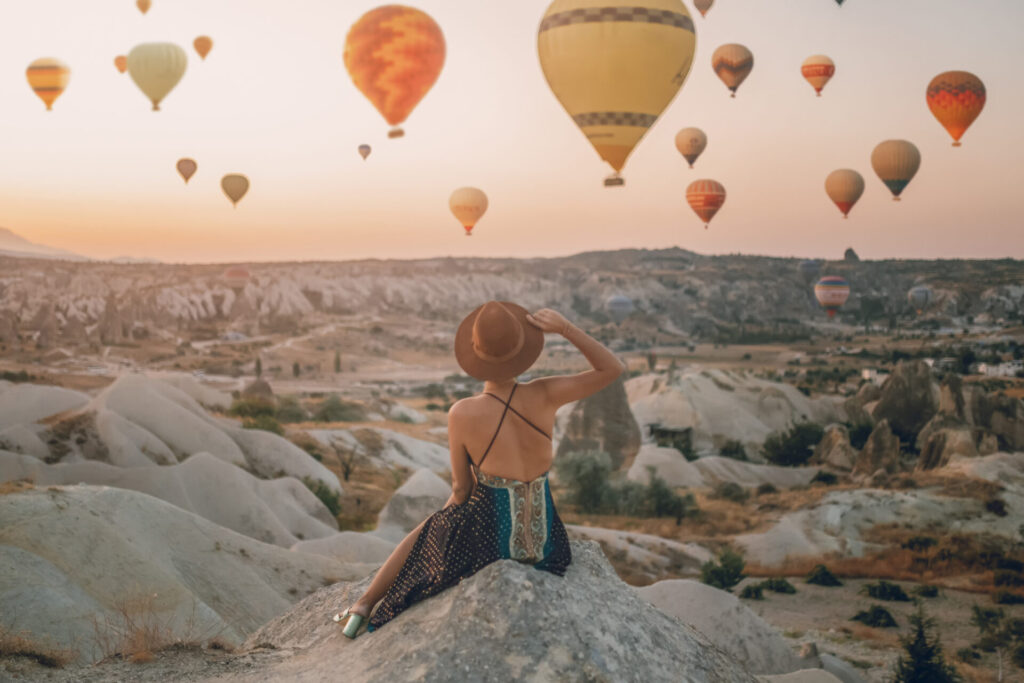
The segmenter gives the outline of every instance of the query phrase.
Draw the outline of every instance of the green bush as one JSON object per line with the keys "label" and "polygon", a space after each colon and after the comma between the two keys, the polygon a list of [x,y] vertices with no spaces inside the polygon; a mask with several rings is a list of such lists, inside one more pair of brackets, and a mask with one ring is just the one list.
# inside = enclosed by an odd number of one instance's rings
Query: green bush
{"label": "green bush", "polygon": [[742,590],[740,594],[740,598],[747,599],[760,600],[764,599],[762,586],[759,584],[747,584]]}
{"label": "green bush", "polygon": [[293,423],[302,422],[308,419],[308,414],[295,397],[287,396],[283,396],[278,399],[278,404],[275,412],[275,416],[278,421],[282,423]]}
{"label": "green bush", "polygon": [[838,483],[838,477],[833,473],[822,470],[819,470],[811,480],[811,483],[821,483],[827,486],[831,486]]}
{"label": "green bush", "polygon": [[850,443],[855,449],[859,450],[863,448],[873,430],[873,427],[870,422],[860,422],[855,424],[847,424]]}
{"label": "green bush", "polygon": [[765,482],[759,485],[756,490],[756,494],[759,496],[769,494],[777,493],[778,489],[770,483]]}
{"label": "green bush", "polygon": [[280,423],[271,415],[259,415],[255,417],[247,417],[243,419],[243,428],[250,429],[262,430],[274,433],[283,436],[284,434],[284,429]]}
{"label": "green bush", "polygon": [[956,651],[956,656],[959,661],[967,663],[971,663],[981,659],[981,655],[974,647],[962,647]]}
{"label": "green bush", "polygon": [[926,536],[914,536],[901,544],[902,548],[908,549],[914,552],[922,552],[938,544],[937,541],[934,537]]}
{"label": "green bush", "polygon": [[318,479],[313,479],[309,477],[304,477],[302,481],[306,486],[327,508],[331,512],[332,516],[336,517],[340,514],[341,510],[339,495],[323,482]]}
{"label": "green bush", "polygon": [[790,582],[784,578],[779,577],[775,577],[761,581],[759,585],[764,589],[778,593],[789,594],[794,594],[797,592],[795,587]]}
{"label": "green bush", "polygon": [[813,568],[806,579],[806,583],[828,587],[834,587],[843,585],[841,581],[823,564],[819,564]]}
{"label": "green bush", "polygon": [[701,581],[706,584],[730,592],[744,577],[745,562],[740,555],[730,550],[725,550],[719,555],[718,562],[708,561],[701,568]]}
{"label": "green bush", "polygon": [[19,371],[6,371],[0,372],[0,380],[7,381],[13,383],[23,383],[35,380],[35,376],[30,374],[23,370]]}
{"label": "green bush", "polygon": [[565,483],[568,489],[568,502],[578,507],[580,512],[587,514],[597,514],[605,511],[607,505],[611,504],[612,495],[608,480],[612,470],[610,457],[607,453],[591,451],[581,451],[561,455],[555,462],[559,481]]}
{"label": "green bush", "polygon": [[745,503],[749,498],[749,493],[745,488],[734,482],[721,482],[712,490],[711,497],[721,499],[727,500],[738,503]]}
{"label": "green bush", "polygon": [[998,498],[991,498],[985,502],[985,510],[999,517],[1005,517],[1008,513],[1005,501]]}
{"label": "green bush", "polygon": [[938,597],[939,591],[938,587],[933,585],[920,585],[914,590],[914,594],[922,598],[934,598]]}
{"label": "green bush", "polygon": [[363,407],[359,404],[343,400],[336,395],[332,394],[325,399],[317,408],[313,415],[313,419],[318,422],[356,422],[365,421],[367,416]]}
{"label": "green bush", "polygon": [[885,580],[881,580],[872,584],[866,584],[862,587],[861,592],[875,599],[890,601],[909,602],[910,598],[904,590],[897,584],[892,583]]}
{"label": "green bush", "polygon": [[783,466],[801,466],[806,464],[813,454],[814,447],[821,441],[824,431],[820,426],[813,423],[805,422],[795,425],[786,432],[772,434],[765,441],[763,448],[764,455],[767,461],[773,464]]}
{"label": "green bush", "polygon": [[994,584],[998,586],[1019,587],[1024,586],[1024,577],[1018,572],[1010,570],[996,570],[994,573]]}
{"label": "green bush", "polygon": [[748,459],[743,443],[737,440],[727,440],[720,450],[721,456],[730,458],[741,461],[747,461]]}
{"label": "green bush", "polygon": [[1008,591],[996,591],[992,597],[993,601],[997,604],[1013,605],[1020,604],[1024,604],[1024,596]]}
{"label": "green bush", "polygon": [[883,628],[897,627],[896,621],[888,610],[878,605],[874,605],[868,610],[861,610],[850,620],[860,622],[870,627]]}
{"label": "green bush", "polygon": [[273,417],[275,413],[275,406],[273,402],[267,399],[260,397],[242,397],[234,400],[229,410],[229,414],[234,416],[246,418],[255,418],[261,416]]}

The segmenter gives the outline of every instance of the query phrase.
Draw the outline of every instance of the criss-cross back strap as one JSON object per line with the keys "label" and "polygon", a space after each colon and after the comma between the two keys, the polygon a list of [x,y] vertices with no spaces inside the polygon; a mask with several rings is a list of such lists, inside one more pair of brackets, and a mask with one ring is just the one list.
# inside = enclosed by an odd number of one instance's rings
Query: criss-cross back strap
{"label": "criss-cross back strap", "polygon": [[[491,440],[476,466],[479,468],[489,453],[499,433],[505,418],[511,407],[510,405],[511,399],[515,392],[519,383],[515,383],[510,393],[508,402],[502,401],[505,405],[503,412]],[[500,397],[498,400],[501,401]]]}
{"label": "criss-cross back strap", "polygon": [[503,400],[495,394],[488,392],[484,392],[489,396],[493,397],[500,402],[506,405],[506,410],[510,411],[516,415],[535,430],[551,441],[551,437],[545,431],[540,428],[518,411],[510,405],[511,399],[511,393],[508,402]]}

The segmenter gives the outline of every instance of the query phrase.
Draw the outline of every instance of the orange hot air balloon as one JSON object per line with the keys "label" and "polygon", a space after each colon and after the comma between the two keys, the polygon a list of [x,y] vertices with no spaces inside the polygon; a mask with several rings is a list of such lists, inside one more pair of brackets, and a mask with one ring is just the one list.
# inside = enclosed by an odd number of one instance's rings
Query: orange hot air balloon
{"label": "orange hot air balloon", "polygon": [[445,60],[445,41],[441,29],[431,17],[418,9],[397,5],[386,5],[367,12],[349,29],[344,50],[344,63],[354,83],[393,128],[388,134],[391,138],[404,136],[404,131],[399,127],[434,84],[439,76]]}
{"label": "orange hot air balloon", "polygon": [[844,218],[848,218],[848,214],[864,192],[865,182],[862,176],[856,171],[849,169],[838,169],[829,174],[825,181],[825,189],[828,196],[833,201],[843,214]]}
{"label": "orange hot air balloon", "polygon": [[817,96],[821,97],[821,92],[827,83],[833,76],[835,72],[835,66],[833,61],[828,57],[824,55],[813,55],[805,60],[801,66],[801,74],[811,85],[815,89]]}
{"label": "orange hot air balloon", "polygon": [[927,103],[933,115],[945,128],[954,140],[953,146],[961,146],[960,138],[981,112],[986,102],[986,89],[983,82],[975,75],[965,71],[950,71],[939,74],[931,81],[926,92]]}
{"label": "orange hot air balloon", "polygon": [[241,174],[228,174],[222,177],[221,184],[224,193],[231,201],[236,208],[237,204],[248,191],[250,186],[250,182],[246,176]]}
{"label": "orange hot air balloon", "polygon": [[114,60],[114,64],[118,71],[122,74],[126,72],[127,68],[127,57],[124,55],[118,55]]}
{"label": "orange hot air balloon", "polygon": [[714,0],[694,0],[694,6],[700,13],[702,17],[706,17],[706,14],[713,4]]}
{"label": "orange hot air balloon", "polygon": [[705,224],[706,230],[711,220],[723,205],[726,197],[726,190],[721,184],[714,180],[702,179],[691,182],[686,191],[686,199],[693,210]]}
{"label": "orange hot air balloon", "polygon": [[213,40],[209,37],[204,35],[196,38],[193,42],[194,48],[199,55],[201,59],[205,60],[206,57],[212,48],[213,44]]}
{"label": "orange hot air balloon", "polygon": [[753,54],[745,46],[738,44],[725,44],[716,49],[712,56],[712,67],[715,72],[731,92],[731,97],[735,97],[736,90],[748,76],[751,72],[754,64]]}
{"label": "orange hot air balloon", "polygon": [[197,170],[197,164],[193,159],[187,158],[182,158],[177,162],[176,167],[179,173],[183,178],[186,184]]}
{"label": "orange hot air balloon", "polygon": [[26,76],[29,84],[35,93],[45,104],[47,110],[52,110],[53,102],[64,92],[70,77],[70,70],[68,66],[59,60],[51,58],[41,58],[31,62],[26,71]]}
{"label": "orange hot air balloon", "polygon": [[471,235],[475,225],[485,213],[488,207],[488,200],[486,194],[477,188],[469,187],[462,187],[453,191],[449,200],[449,206],[452,213],[465,228],[467,237]]}
{"label": "orange hot air balloon", "polygon": [[137,8],[139,9],[141,13],[146,14],[151,7],[152,3],[151,0],[137,0],[136,3]]}
{"label": "orange hot air balloon", "polygon": [[844,305],[850,294],[850,287],[848,282],[840,276],[827,276],[820,279],[814,287],[814,294],[819,303],[826,312],[829,318],[833,318],[838,310]]}

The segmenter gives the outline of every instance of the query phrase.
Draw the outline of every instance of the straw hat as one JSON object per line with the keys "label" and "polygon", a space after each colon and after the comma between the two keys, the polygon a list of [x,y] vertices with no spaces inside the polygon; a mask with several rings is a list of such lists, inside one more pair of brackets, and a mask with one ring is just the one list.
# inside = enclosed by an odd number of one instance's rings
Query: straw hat
{"label": "straw hat", "polygon": [[544,343],[544,332],[526,320],[529,311],[514,303],[505,301],[489,301],[471,312],[460,324],[455,336],[454,349],[457,361],[465,372],[476,379],[498,381],[510,379],[522,373],[534,363],[541,353]]}

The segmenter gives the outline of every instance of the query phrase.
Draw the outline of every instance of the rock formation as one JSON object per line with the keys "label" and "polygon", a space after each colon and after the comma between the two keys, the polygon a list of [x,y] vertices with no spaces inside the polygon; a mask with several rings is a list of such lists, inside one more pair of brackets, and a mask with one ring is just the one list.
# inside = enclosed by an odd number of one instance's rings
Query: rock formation
{"label": "rock formation", "polygon": [[833,424],[826,427],[822,440],[818,444],[811,459],[811,463],[821,465],[840,472],[848,472],[852,470],[856,461],[858,454],[851,444],[848,431],[845,426],[838,424]]}
{"label": "rock formation", "polygon": [[929,366],[921,360],[901,361],[883,385],[879,399],[872,413],[876,420],[887,420],[891,429],[904,440],[912,443],[926,423],[938,412],[941,395],[939,388],[933,377]]}
{"label": "rock formation", "polygon": [[630,407],[624,386],[623,378],[619,377],[611,384],[599,392],[577,402],[565,417],[557,450],[557,455],[580,451],[603,451],[611,457],[613,470],[617,470],[625,463],[631,461],[638,451],[641,440],[640,429]]}
{"label": "rock formation", "polygon": [[451,486],[428,469],[419,469],[403,485],[396,490],[378,516],[378,526],[374,533],[381,538],[396,543],[400,541],[412,530],[431,514],[442,508],[451,493]]}
{"label": "rock formation", "polygon": [[900,441],[891,429],[887,419],[882,419],[872,431],[863,448],[857,457],[853,469],[853,474],[860,476],[869,476],[880,470],[889,473],[894,473],[899,469],[900,461]]}

